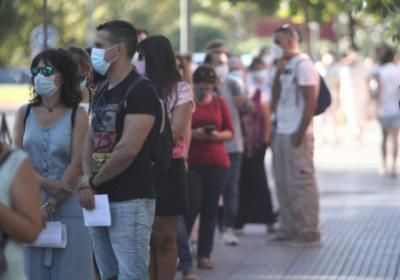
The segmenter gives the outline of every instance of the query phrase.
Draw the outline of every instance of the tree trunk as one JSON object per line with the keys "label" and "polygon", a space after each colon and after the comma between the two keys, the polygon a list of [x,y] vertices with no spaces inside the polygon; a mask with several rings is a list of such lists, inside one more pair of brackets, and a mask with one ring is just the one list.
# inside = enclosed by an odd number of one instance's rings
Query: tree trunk
{"label": "tree trunk", "polygon": [[358,48],[355,42],[355,28],[357,23],[353,16],[351,11],[348,12],[349,24],[349,34],[351,42],[351,47],[355,49],[359,49]]}
{"label": "tree trunk", "polygon": [[306,44],[306,48],[307,52],[311,57],[313,53],[311,45],[311,39],[309,25],[310,19],[308,9],[309,3],[308,5],[308,0],[301,0],[300,2],[299,0],[302,9],[304,13],[305,21],[305,25],[304,32],[305,32],[303,37]]}

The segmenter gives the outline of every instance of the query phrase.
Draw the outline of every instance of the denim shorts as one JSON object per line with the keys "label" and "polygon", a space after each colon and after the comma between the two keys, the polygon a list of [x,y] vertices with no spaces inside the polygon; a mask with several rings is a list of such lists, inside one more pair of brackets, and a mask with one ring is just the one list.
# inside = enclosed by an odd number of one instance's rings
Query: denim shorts
{"label": "denim shorts", "polygon": [[112,224],[111,227],[93,227],[89,228],[90,233],[93,241],[93,248],[97,264],[99,268],[101,279],[107,279],[118,276],[118,280],[127,280],[148,279],[149,251],[149,245],[152,227],[155,211],[155,199],[136,199],[128,201],[110,203],[111,217]]}

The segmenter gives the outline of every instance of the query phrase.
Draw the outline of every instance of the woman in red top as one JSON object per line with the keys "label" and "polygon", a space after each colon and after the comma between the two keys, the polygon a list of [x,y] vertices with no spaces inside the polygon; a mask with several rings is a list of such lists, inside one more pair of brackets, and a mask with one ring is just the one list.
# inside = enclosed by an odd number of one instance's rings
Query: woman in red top
{"label": "woman in red top", "polygon": [[202,65],[193,73],[193,80],[195,88],[195,92],[196,110],[192,117],[192,139],[189,154],[189,210],[186,216],[186,224],[190,233],[197,214],[200,214],[200,220],[199,235],[197,255],[199,268],[211,269],[215,266],[210,259],[217,215],[218,201],[226,181],[230,164],[229,158],[224,146],[224,142],[232,138],[233,134],[233,128],[229,109],[223,98],[216,95],[214,89],[217,79],[214,69],[206,65]]}

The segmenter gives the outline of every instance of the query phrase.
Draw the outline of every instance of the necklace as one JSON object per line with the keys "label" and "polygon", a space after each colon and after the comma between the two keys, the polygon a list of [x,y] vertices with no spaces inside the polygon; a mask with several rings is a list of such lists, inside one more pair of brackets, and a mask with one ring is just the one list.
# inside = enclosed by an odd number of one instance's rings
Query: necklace
{"label": "necklace", "polygon": [[46,105],[42,102],[43,107],[46,108],[49,113],[52,113],[54,109],[60,105],[60,103],[58,103],[52,106],[48,106]]}

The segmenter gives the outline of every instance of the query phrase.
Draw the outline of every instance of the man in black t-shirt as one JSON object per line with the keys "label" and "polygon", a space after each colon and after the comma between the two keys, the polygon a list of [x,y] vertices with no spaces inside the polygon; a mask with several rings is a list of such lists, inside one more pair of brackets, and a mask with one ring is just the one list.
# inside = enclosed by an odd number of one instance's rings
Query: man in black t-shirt
{"label": "man in black t-shirt", "polygon": [[98,26],[95,46],[92,50],[91,57],[92,65],[95,71],[106,76],[107,86],[100,86],[94,101],[92,113],[92,120],[84,147],[83,161],[84,175],[81,180],[79,188],[80,199],[82,207],[89,209],[94,209],[94,194],[107,194],[110,202],[112,225],[108,227],[89,227],[93,242],[93,248],[102,279],[140,279],[148,277],[149,249],[149,242],[154,215],[155,203],[155,194],[153,172],[153,167],[151,159],[151,143],[156,134],[152,133],[159,104],[152,85],[145,79],[132,89],[131,85],[138,76],[131,64],[132,57],[136,50],[137,43],[136,30],[129,22],[114,20]]}

